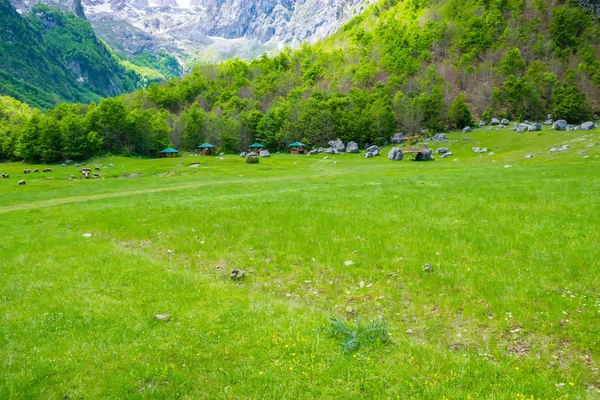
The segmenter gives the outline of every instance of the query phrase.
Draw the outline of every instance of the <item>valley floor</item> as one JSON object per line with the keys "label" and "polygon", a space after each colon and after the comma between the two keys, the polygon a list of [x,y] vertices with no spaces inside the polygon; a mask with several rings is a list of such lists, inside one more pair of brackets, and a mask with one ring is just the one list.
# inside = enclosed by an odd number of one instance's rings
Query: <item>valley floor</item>
{"label": "valley floor", "polygon": [[[430,143],[430,148],[449,147],[455,156],[430,162],[390,161],[384,156],[364,160],[360,155],[314,156],[275,155],[252,166],[235,156],[143,160],[115,157],[88,161],[88,166],[103,165],[100,180],[80,180],[75,166],[53,167],[54,173],[23,175],[23,163],[0,164],[0,173],[10,173],[10,179],[0,179],[0,311],[0,398],[256,398],[429,398],[433,399],[600,398],[600,204],[600,131],[515,133],[508,130],[451,135],[449,143]],[[335,316],[386,321],[392,341],[364,346],[354,353],[343,354],[339,340],[329,336],[329,318]],[[247,277],[235,283],[228,277],[233,269],[243,269]],[[487,147],[494,155],[473,153],[471,147]],[[569,150],[550,154],[549,149],[566,145]],[[425,263],[431,263],[434,272],[422,272]],[[171,314],[165,321],[154,317],[160,314]]]}

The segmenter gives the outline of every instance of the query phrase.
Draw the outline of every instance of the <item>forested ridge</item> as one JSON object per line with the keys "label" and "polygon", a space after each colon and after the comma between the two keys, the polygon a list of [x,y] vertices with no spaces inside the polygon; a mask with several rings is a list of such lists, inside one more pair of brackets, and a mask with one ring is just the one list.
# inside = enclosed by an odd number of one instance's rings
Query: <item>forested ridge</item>
{"label": "forested ridge", "polygon": [[57,9],[40,4],[33,7],[31,13],[23,16],[17,13],[8,0],[0,0],[0,94],[8,95],[31,105],[45,109],[49,109],[62,102],[81,102],[98,101],[105,96],[113,96],[143,88],[153,81],[161,81],[166,78],[154,69],[147,60],[144,64],[137,66],[121,59],[102,41],[97,38],[89,22],[72,14],[62,12]]}
{"label": "forested ridge", "polygon": [[79,159],[106,152],[138,154],[152,156],[167,145],[190,150],[208,140],[227,152],[242,150],[251,142],[260,141],[275,151],[297,140],[316,146],[336,138],[359,143],[383,144],[397,131],[408,133],[445,131],[495,117],[516,120],[544,120],[549,113],[577,124],[600,111],[600,25],[594,9],[575,1],[509,0],[451,0],[443,1],[407,0],[384,0],[351,21],[332,37],[314,45],[305,45],[294,51],[287,49],[273,57],[264,56],[252,61],[230,60],[218,65],[198,65],[185,78],[171,80],[128,95],[105,99],[96,104],[62,104],[45,113],[30,109],[30,116],[13,123],[0,124],[0,158],[50,162],[65,158]]}

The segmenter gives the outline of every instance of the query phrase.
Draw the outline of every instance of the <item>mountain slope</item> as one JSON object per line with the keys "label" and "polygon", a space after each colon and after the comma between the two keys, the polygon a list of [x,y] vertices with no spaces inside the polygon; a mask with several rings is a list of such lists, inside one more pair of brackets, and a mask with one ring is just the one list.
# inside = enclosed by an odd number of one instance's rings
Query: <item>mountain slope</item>
{"label": "mountain slope", "polygon": [[[312,42],[330,35],[373,0],[176,0],[82,0],[41,0],[45,4],[57,4],[62,8],[75,12],[81,7],[99,35],[122,55],[128,57],[146,51],[154,53],[166,51],[186,59],[205,61],[219,61],[230,57],[253,58],[267,51],[276,51],[286,45],[296,45],[308,40]],[[18,10],[27,11],[40,0],[11,0]]]}
{"label": "mountain slope", "polygon": [[0,94],[5,94],[39,107],[48,108],[62,101],[85,102],[119,94],[144,87],[149,81],[155,81],[165,79],[162,75],[148,68],[136,67],[124,64],[102,41],[98,40],[88,22],[71,14],[64,14],[56,9],[41,5],[35,6],[32,14],[24,17],[18,14],[7,0],[0,0]]}
{"label": "mountain slope", "polygon": [[[151,155],[168,144],[185,149],[192,149],[207,140],[228,152],[245,149],[250,142],[261,141],[272,149],[285,149],[288,144],[298,140],[313,146],[325,146],[332,140],[354,141],[361,146],[386,143],[398,131],[413,135],[426,135],[479,124],[480,119],[489,124],[492,118],[507,118],[513,121],[546,121],[548,113],[577,125],[600,112],[600,23],[593,10],[566,2],[509,0],[445,0],[441,1],[409,0],[383,0],[346,25],[335,35],[315,45],[306,44],[294,51],[288,48],[275,57],[262,56],[249,62],[233,59],[218,65],[200,65],[184,78],[149,85],[148,89],[133,94],[101,101],[97,107],[76,106],[63,107],[23,126],[29,137],[22,144],[48,135],[45,127],[55,125],[67,115],[78,122],[79,135],[92,135],[88,149]],[[53,150],[42,152],[42,145],[25,146],[26,152],[8,148],[7,154],[32,160],[72,155],[59,140],[48,144]]]}

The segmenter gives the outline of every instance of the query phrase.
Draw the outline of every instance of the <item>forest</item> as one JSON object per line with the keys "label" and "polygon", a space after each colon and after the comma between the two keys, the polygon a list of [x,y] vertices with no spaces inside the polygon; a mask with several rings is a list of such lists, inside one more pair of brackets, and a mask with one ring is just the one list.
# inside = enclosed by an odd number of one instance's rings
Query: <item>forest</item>
{"label": "forest", "polygon": [[76,160],[107,153],[154,156],[167,145],[189,151],[207,140],[227,153],[238,152],[254,141],[261,141],[274,151],[298,140],[317,147],[337,138],[361,144],[384,144],[396,131],[408,134],[440,132],[488,121],[493,117],[515,120],[543,121],[549,115],[575,123],[591,118],[600,108],[600,26],[595,10],[578,3],[535,0],[457,0],[437,1],[415,0],[383,0],[354,19],[325,41],[249,61],[234,59],[218,65],[197,65],[184,77],[150,85],[147,89],[86,104],[63,103],[48,111],[41,111],[8,99],[0,100],[0,159],[50,163],[67,158]]}

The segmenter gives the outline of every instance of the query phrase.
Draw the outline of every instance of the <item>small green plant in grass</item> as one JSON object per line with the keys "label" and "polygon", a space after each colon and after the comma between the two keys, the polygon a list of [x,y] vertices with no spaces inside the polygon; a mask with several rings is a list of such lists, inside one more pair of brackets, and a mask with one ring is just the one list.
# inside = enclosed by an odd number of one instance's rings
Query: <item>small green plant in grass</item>
{"label": "small green plant in grass", "polygon": [[246,163],[249,164],[258,164],[259,162],[259,157],[255,156],[249,156],[248,158],[247,156]]}
{"label": "small green plant in grass", "polygon": [[389,335],[385,321],[375,321],[371,322],[365,321],[360,317],[353,321],[347,321],[337,315],[330,318],[330,334],[334,337],[343,340],[341,344],[344,353],[350,353],[358,350],[364,345],[375,343],[385,343],[389,342]]}

